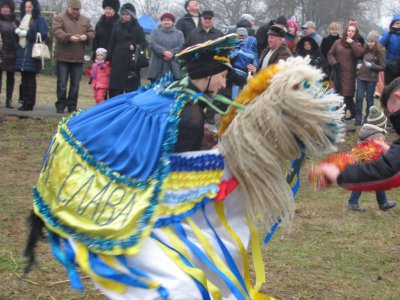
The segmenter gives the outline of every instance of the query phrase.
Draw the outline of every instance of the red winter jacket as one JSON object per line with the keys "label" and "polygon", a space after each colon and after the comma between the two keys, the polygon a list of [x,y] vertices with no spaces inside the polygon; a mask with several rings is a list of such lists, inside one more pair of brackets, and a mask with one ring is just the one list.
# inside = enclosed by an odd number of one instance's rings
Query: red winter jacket
{"label": "red winter jacket", "polygon": [[110,73],[110,64],[107,60],[107,62],[97,62],[93,63],[91,70],[91,77],[92,79],[91,84],[93,89],[108,89],[109,85]]}

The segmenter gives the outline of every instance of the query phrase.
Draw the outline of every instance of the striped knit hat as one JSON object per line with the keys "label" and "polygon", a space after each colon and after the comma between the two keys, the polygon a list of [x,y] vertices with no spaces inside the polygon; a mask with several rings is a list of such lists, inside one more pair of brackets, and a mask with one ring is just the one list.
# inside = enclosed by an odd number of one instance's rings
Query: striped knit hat
{"label": "striped knit hat", "polygon": [[367,123],[373,125],[377,126],[383,129],[385,129],[386,128],[387,118],[376,106],[371,106],[369,110],[369,114],[367,119]]}
{"label": "striped knit hat", "polygon": [[369,111],[369,115],[366,123],[364,123],[360,130],[358,135],[359,141],[373,140],[384,137],[387,132],[385,129],[387,120],[386,116],[375,106],[371,106]]}

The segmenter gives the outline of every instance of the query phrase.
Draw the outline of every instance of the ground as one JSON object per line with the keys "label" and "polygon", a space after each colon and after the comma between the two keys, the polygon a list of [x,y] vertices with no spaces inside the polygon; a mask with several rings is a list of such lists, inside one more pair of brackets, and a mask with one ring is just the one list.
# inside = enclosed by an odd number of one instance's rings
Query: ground
{"label": "ground", "polygon": [[[400,299],[400,255],[400,206],[385,212],[379,211],[373,194],[369,193],[362,194],[361,205],[367,208],[366,213],[354,213],[347,210],[348,192],[336,187],[323,192],[315,193],[307,182],[305,175],[307,167],[318,158],[308,158],[302,173],[302,185],[296,200],[296,216],[291,230],[280,228],[267,246],[263,248],[267,281],[263,288],[266,293],[280,299]],[[40,164],[48,143],[56,128],[58,119],[37,119],[0,115],[0,300],[60,299],[106,299],[94,289],[92,282],[85,276],[83,280],[86,287],[85,294],[70,289],[68,279],[61,265],[53,259],[47,242],[41,242],[38,251],[38,263],[29,275],[21,276],[25,261],[21,253],[27,237],[26,218],[32,206],[32,186],[36,181]],[[39,102],[54,103],[55,96],[55,83],[52,77],[40,76],[38,98]],[[90,106],[92,102],[90,88],[83,83],[80,103]],[[349,133],[346,138],[346,142],[340,145],[340,150],[347,151],[356,141],[356,133]],[[389,199],[400,200],[398,189],[387,192]],[[388,140],[395,138],[395,134],[391,133]],[[4,103],[3,93],[1,100],[3,107]]]}

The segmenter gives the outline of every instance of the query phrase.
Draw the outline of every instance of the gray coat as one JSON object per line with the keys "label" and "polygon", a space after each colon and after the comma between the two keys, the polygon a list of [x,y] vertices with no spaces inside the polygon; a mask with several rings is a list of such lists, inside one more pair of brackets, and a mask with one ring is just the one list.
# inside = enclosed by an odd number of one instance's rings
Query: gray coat
{"label": "gray coat", "polygon": [[158,80],[166,73],[170,71],[172,72],[174,79],[179,79],[179,75],[180,69],[179,63],[173,58],[168,61],[164,59],[163,52],[166,51],[171,51],[174,55],[180,52],[184,43],[183,33],[179,30],[174,27],[168,28],[164,28],[160,26],[153,30],[150,36],[149,46],[150,52],[150,64],[148,74],[148,79],[153,80]]}

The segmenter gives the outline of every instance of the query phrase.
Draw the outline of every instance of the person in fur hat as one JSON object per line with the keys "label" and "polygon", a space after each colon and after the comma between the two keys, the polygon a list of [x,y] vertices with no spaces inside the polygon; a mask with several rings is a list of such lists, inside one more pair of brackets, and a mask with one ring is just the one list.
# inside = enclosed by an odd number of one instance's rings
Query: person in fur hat
{"label": "person in fur hat", "polygon": [[[375,106],[371,106],[367,121],[361,128],[358,136],[359,142],[372,140],[385,142],[386,127],[387,119],[385,115]],[[376,191],[376,198],[378,205],[381,210],[387,210],[392,208],[396,205],[396,201],[387,201],[386,195],[384,191]],[[361,195],[361,191],[352,191],[349,200],[349,210],[353,211],[362,212],[367,210],[359,206],[359,198]]]}
{"label": "person in fur hat", "polygon": [[0,34],[2,41],[2,47],[0,51],[0,90],[1,92],[2,78],[2,74],[4,70],[7,74],[6,91],[6,108],[13,108],[12,103],[12,97],[14,86],[14,77],[15,65],[17,42],[18,44],[17,37],[14,32],[18,25],[16,18],[15,12],[15,4],[13,0],[0,0]]}
{"label": "person in fur hat", "polygon": [[95,61],[96,57],[96,49],[101,48],[108,49],[109,40],[111,35],[112,30],[117,21],[119,21],[120,17],[119,12],[118,14],[120,8],[120,4],[119,0],[103,0],[102,6],[104,10],[104,14],[100,18],[95,27],[95,37],[92,44],[92,49],[93,53],[92,60]]}
{"label": "person in fur hat", "polygon": [[121,6],[120,13],[121,17],[119,21],[116,22],[111,33],[110,40],[107,49],[107,60],[111,60],[111,70],[109,88],[109,96],[110,98],[124,93],[133,91],[138,89],[141,85],[140,76],[140,68],[135,67],[132,62],[132,55],[138,45],[144,51],[147,45],[143,29],[138,22],[136,16],[136,8],[130,3],[126,3]]}

